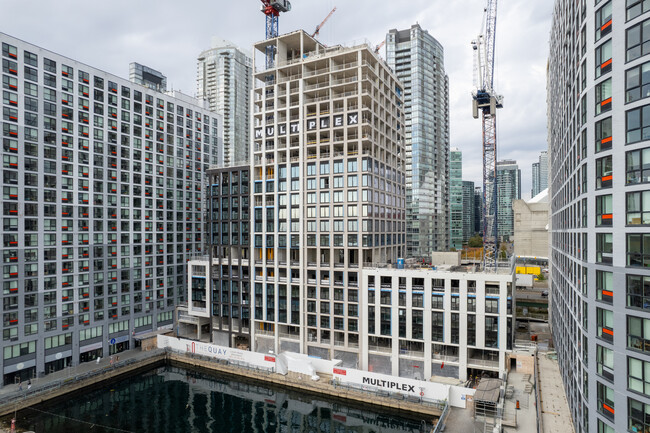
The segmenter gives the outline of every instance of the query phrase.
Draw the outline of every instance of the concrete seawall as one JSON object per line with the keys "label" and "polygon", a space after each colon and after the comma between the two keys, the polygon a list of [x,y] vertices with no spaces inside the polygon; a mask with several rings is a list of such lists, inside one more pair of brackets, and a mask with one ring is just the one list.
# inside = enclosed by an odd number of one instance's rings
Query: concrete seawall
{"label": "concrete seawall", "polygon": [[85,374],[56,381],[42,387],[35,387],[32,391],[5,399],[0,400],[0,418],[13,414],[17,410],[47,402],[59,398],[85,392],[103,387],[109,381],[113,381],[125,376],[130,376],[141,372],[148,371],[155,367],[165,365],[167,361],[167,354],[163,351],[157,353],[151,353],[151,356],[125,363],[116,367],[108,366]]}
{"label": "concrete seawall", "polygon": [[415,417],[431,422],[438,419],[442,412],[440,408],[402,400],[402,401],[361,392],[333,386],[329,383],[330,377],[321,374],[321,380],[317,382],[311,380],[309,376],[292,373],[285,375],[255,371],[206,360],[188,357],[177,353],[168,353],[167,358],[171,365],[193,368],[209,371],[216,371],[223,374],[260,382],[266,384],[310,394],[316,397],[324,397],[341,401],[359,406],[373,407],[375,410],[384,408],[392,413],[404,415],[408,417]]}
{"label": "concrete seawall", "polygon": [[111,382],[123,377],[145,372],[160,366],[170,365],[230,376],[235,379],[243,379],[265,385],[292,390],[318,397],[335,400],[356,406],[369,407],[399,415],[423,420],[434,424],[443,411],[438,407],[366,393],[361,391],[335,387],[330,382],[331,377],[321,374],[321,380],[316,382],[309,377],[291,373],[283,375],[229,365],[198,357],[192,357],[177,353],[162,350],[149,352],[137,352],[127,359],[115,365],[108,365],[91,369],[92,365],[87,365],[88,371],[75,376],[51,380],[46,383],[35,383],[33,390],[16,392],[0,396],[0,417],[6,417],[24,408],[49,402],[54,400],[100,388]]}

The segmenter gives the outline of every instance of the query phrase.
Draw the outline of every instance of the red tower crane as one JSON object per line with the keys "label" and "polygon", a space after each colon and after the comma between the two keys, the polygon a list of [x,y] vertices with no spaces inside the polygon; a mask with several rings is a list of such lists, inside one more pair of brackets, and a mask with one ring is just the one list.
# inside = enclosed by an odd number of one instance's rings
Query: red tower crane
{"label": "red tower crane", "polygon": [[328,20],[336,10],[336,7],[334,7],[321,23],[317,26],[314,32],[311,36],[313,38],[318,35],[319,35],[319,32],[322,27]]}

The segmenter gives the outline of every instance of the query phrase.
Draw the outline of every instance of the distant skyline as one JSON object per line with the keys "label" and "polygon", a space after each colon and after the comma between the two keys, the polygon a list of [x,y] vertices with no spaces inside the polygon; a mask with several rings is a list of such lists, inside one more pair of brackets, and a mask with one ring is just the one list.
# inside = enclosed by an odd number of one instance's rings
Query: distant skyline
{"label": "distant skyline", "polygon": [[[168,77],[168,88],[196,95],[196,62],[198,54],[209,47],[213,36],[227,39],[247,50],[265,37],[264,15],[260,11],[258,0],[232,2],[200,0],[190,3],[167,0],[152,0],[99,2],[31,0],[16,1],[0,0],[0,31],[128,79],[130,62],[138,62],[160,71]],[[373,46],[381,43],[389,29],[407,28],[417,22],[443,45],[445,52],[445,66],[450,82],[450,146],[459,148],[464,154],[463,163],[464,178],[482,186],[481,122],[471,117],[471,91],[473,87],[473,54],[470,43],[482,29],[484,1],[468,0],[415,0],[399,2],[293,0],[291,11],[280,16],[280,34],[302,29],[311,33],[333,7],[338,8],[321,30],[318,39],[328,45],[368,42]],[[553,1],[501,0],[498,7],[495,88],[504,98],[504,107],[498,114],[498,159],[514,159],[524,169],[522,191],[531,191],[531,168],[541,151],[546,149],[546,68]]]}

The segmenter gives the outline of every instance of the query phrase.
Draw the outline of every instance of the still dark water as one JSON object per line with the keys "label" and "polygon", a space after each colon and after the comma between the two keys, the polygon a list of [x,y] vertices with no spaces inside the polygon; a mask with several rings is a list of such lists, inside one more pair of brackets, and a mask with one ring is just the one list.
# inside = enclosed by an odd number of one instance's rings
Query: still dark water
{"label": "still dark water", "polygon": [[421,422],[319,400],[296,393],[283,391],[173,367],[161,367],[146,374],[110,384],[106,388],[40,408],[28,409],[18,413],[18,427],[22,430],[32,430],[37,433],[110,433],[123,432],[156,433],[174,432],[185,433],[216,433],[325,432],[340,433],[431,432],[432,425]]}

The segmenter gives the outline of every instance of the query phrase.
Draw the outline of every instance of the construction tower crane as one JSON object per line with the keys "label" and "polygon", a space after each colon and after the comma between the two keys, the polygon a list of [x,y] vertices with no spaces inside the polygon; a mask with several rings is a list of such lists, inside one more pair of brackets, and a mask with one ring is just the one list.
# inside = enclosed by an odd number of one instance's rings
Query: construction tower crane
{"label": "construction tower crane", "polygon": [[[282,12],[287,12],[291,10],[291,3],[287,0],[261,0],[262,3],[261,10],[266,16],[266,40],[274,38],[279,35],[278,30],[279,14]],[[266,69],[269,69],[273,67],[275,54],[275,47],[272,45],[267,45],[265,50],[266,58]]]}
{"label": "construction tower crane", "polygon": [[497,11],[497,0],[487,0],[487,5],[484,11],[483,27],[477,39],[471,42],[475,55],[475,68],[476,90],[472,93],[473,99],[473,117],[478,118],[480,110],[482,117],[483,161],[483,266],[485,271],[496,271],[497,265],[497,237],[498,233],[497,220],[497,176],[496,167],[497,149],[496,112],[498,108],[502,108],[503,97],[495,93],[493,80],[494,75],[495,38]]}
{"label": "construction tower crane", "polygon": [[328,20],[331,16],[336,10],[336,7],[334,7],[321,23],[317,26],[314,32],[311,36],[313,38],[319,35],[319,32],[322,27]]}
{"label": "construction tower crane", "polygon": [[384,45],[386,41],[387,40],[383,40],[380,44],[375,47],[375,51],[373,52],[378,53],[379,53],[380,50]]}

